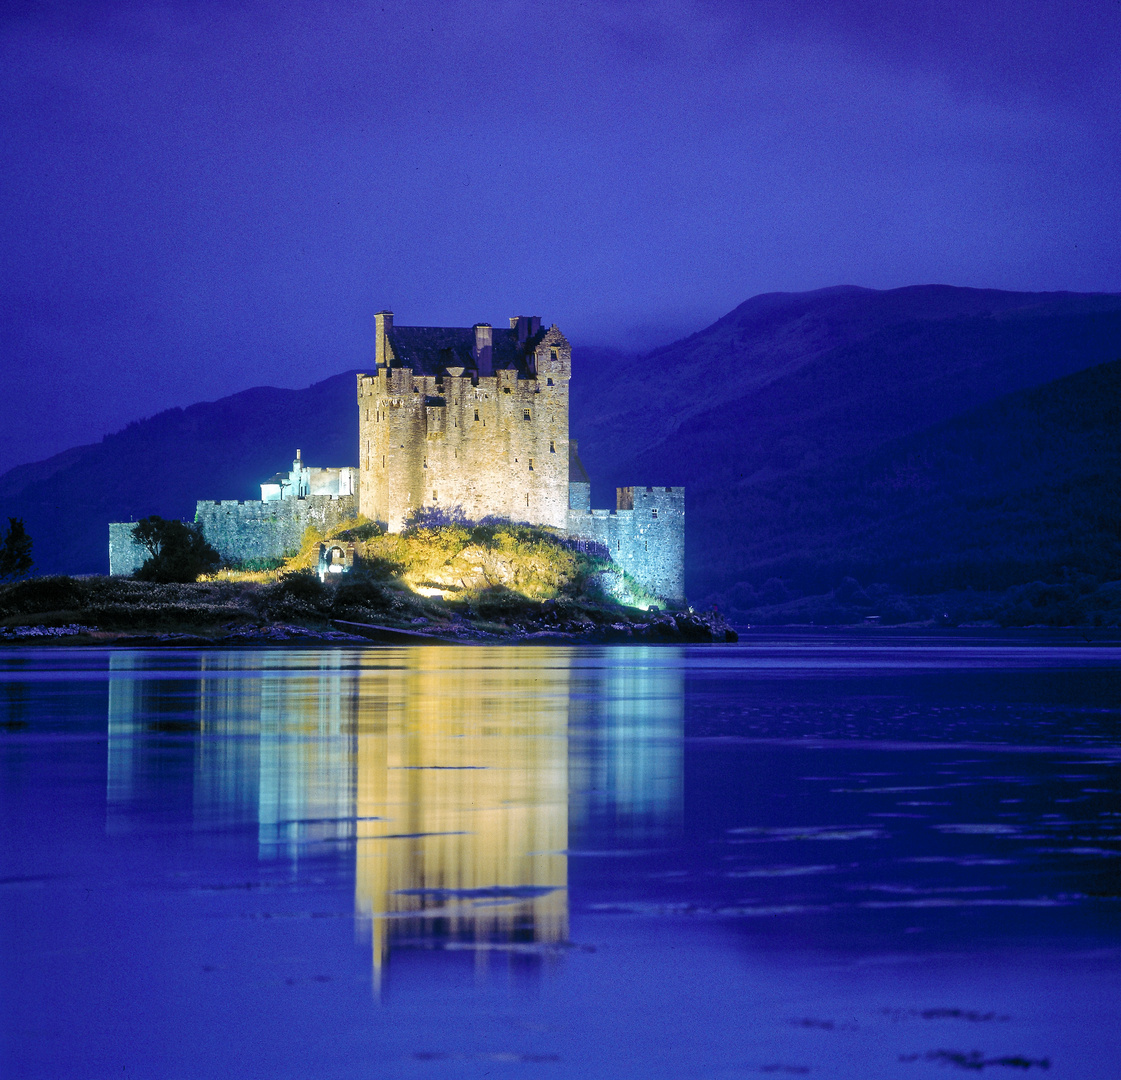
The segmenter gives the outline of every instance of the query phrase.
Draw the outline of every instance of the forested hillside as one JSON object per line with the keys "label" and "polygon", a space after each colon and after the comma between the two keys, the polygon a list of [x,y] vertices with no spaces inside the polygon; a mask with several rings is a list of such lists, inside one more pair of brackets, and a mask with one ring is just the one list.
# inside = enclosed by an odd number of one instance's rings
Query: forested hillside
{"label": "forested hillside", "polygon": [[1015,392],[1121,357],[1121,295],[1031,294],[924,286],[882,292],[846,287],[807,293],[755,297],[701,333],[644,357],[597,356],[577,365],[573,382],[573,427],[599,503],[606,506],[618,484],[684,484],[687,488],[687,591],[695,596],[752,573],[758,559],[807,549],[787,511],[775,519],[786,484],[831,514],[835,466]]}

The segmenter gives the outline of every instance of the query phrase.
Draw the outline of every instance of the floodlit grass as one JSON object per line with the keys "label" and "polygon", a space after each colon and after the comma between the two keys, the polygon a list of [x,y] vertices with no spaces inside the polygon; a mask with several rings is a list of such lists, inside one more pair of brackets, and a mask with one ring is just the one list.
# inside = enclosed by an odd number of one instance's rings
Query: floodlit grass
{"label": "floodlit grass", "polygon": [[595,574],[604,572],[610,564],[567,547],[559,535],[546,529],[503,522],[475,524],[455,521],[412,525],[402,533],[386,534],[375,524],[359,518],[322,533],[312,527],[305,532],[299,553],[272,570],[240,569],[223,570],[206,579],[266,583],[296,571],[313,571],[317,568],[319,543],[334,540],[354,543],[357,557],[355,573],[369,579],[396,582],[418,595],[437,596],[469,602],[492,598],[496,590],[511,593],[524,600],[539,601],[582,596],[592,585]]}

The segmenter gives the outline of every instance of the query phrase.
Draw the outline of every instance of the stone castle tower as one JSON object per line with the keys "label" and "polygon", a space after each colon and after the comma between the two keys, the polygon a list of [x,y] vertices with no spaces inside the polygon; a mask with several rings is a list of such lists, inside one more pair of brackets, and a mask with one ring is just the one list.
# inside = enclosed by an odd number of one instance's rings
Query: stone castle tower
{"label": "stone castle tower", "polygon": [[397,532],[416,510],[458,511],[471,520],[494,517],[554,527],[573,539],[592,544],[653,594],[674,603],[684,602],[684,488],[619,487],[614,511],[590,508],[590,482],[569,435],[570,344],[555,325],[543,330],[538,316],[511,317],[508,330],[481,323],[469,328],[395,327],[391,311],[376,315],[376,373],[358,375],[359,439],[358,513]]}
{"label": "stone castle tower", "polygon": [[508,330],[481,323],[469,328],[395,327],[390,311],[376,315],[376,373],[358,375],[359,439],[359,513],[397,532],[416,509],[459,509],[469,520],[493,516],[566,529],[569,504],[569,383],[571,375],[571,347],[556,326],[542,330],[540,317],[512,317]]}

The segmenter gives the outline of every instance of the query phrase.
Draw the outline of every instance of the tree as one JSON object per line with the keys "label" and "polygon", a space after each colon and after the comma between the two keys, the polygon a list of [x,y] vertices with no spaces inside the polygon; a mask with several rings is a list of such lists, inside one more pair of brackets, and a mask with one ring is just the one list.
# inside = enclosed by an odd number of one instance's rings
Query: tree
{"label": "tree", "polygon": [[31,556],[32,540],[26,532],[22,518],[9,517],[9,526],[0,543],[0,581],[14,580],[28,575],[33,565]]}
{"label": "tree", "polygon": [[132,533],[135,540],[149,551],[150,556],[133,576],[138,579],[159,582],[194,582],[200,574],[213,571],[221,562],[220,554],[206,541],[199,525],[166,519],[153,515],[143,519],[134,526]]}

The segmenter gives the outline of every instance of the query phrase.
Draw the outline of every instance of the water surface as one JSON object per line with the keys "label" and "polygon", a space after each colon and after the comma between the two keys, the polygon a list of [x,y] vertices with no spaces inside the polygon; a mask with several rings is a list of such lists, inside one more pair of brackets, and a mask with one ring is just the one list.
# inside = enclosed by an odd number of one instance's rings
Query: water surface
{"label": "water surface", "polygon": [[772,638],[697,648],[410,648],[110,651],[74,649],[0,651],[2,994],[0,1072],[11,1077],[730,1077],[762,1074],[917,1078],[955,1074],[1115,1077],[1121,1056],[1121,649],[1105,646],[876,636]]}

